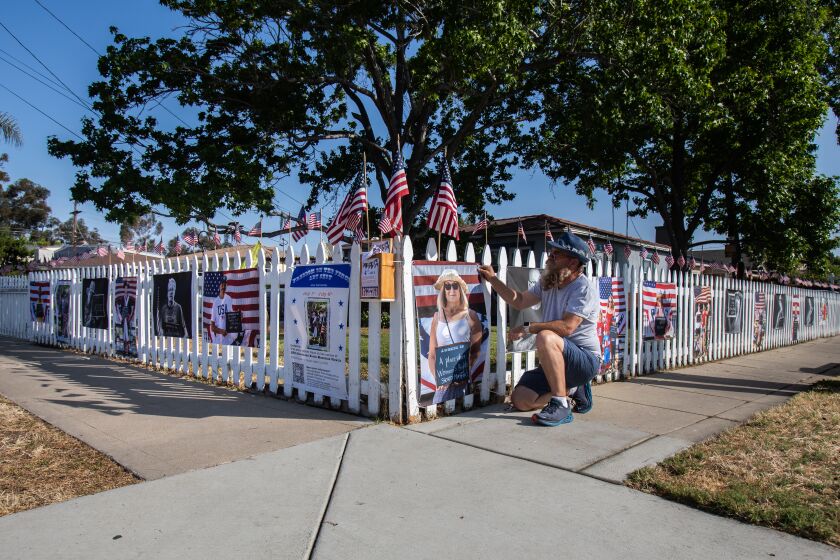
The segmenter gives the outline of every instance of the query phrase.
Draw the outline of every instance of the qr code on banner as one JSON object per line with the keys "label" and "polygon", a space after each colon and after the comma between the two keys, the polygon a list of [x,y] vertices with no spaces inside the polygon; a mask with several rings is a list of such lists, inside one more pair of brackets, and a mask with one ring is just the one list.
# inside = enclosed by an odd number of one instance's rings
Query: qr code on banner
{"label": "qr code on banner", "polygon": [[303,384],[304,382],[304,364],[300,363],[296,363],[292,363],[293,382]]}

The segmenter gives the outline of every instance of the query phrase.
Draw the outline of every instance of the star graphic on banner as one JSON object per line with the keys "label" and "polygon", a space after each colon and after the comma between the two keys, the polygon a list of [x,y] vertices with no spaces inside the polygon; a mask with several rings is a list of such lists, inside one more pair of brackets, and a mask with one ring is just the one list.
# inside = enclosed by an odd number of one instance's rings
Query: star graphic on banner
{"label": "star graphic on banner", "polygon": [[293,298],[292,300],[292,304],[296,304],[296,298]]}
{"label": "star graphic on banner", "polygon": [[339,307],[342,307],[344,302],[340,300],[338,303]]}
{"label": "star graphic on banner", "polygon": [[339,324],[339,329],[342,330],[343,330],[345,325],[342,323]]}
{"label": "star graphic on banner", "polygon": [[340,344],[338,348],[339,352],[343,351],[343,346],[341,345]]}
{"label": "star graphic on banner", "polygon": [[296,325],[298,324],[298,320],[297,319],[293,319],[293,323]]}
{"label": "star graphic on banner", "polygon": [[299,345],[300,344],[300,340],[301,339],[297,338],[295,339],[295,343]]}

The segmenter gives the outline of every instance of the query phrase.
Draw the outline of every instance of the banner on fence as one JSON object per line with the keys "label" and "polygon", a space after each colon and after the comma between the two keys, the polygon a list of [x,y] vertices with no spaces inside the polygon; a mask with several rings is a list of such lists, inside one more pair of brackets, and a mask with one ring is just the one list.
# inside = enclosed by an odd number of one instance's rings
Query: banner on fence
{"label": "banner on fence", "polygon": [[136,315],[137,289],[137,277],[118,277],[115,282],[114,319],[115,352],[123,356],[136,358],[138,353]]}
{"label": "banner on fence", "polygon": [[[508,267],[506,285],[512,289],[521,292],[527,291],[539,281],[542,270],[523,267]],[[507,306],[509,317],[509,328],[521,327],[526,322],[542,322],[542,313],[540,303],[533,307],[522,310],[518,310],[511,306]],[[512,352],[524,352],[536,350],[536,334],[528,334],[514,341],[508,336],[508,341],[507,351]]]}
{"label": "banner on fence", "polygon": [[784,328],[787,308],[787,301],[786,294],[774,294],[773,305],[773,321],[772,325],[774,330],[780,330]]}
{"label": "banner on fence", "polygon": [[153,276],[153,308],[154,316],[153,327],[155,336],[163,336],[183,338],[191,338],[192,298],[192,272],[179,272],[177,273],[160,274]]}
{"label": "banner on fence", "polygon": [[347,384],[345,375],[347,304],[349,296],[350,264],[299,265],[294,270],[289,285],[285,291],[285,344],[289,346],[293,387],[300,389],[326,395],[332,398],[347,399]]}
{"label": "banner on fence", "polygon": [[814,298],[810,296],[806,296],[804,299],[803,326],[808,327],[812,327],[814,324],[815,306],[814,302]]}
{"label": "banner on fence", "polygon": [[41,281],[30,281],[29,287],[30,297],[30,306],[31,320],[40,323],[44,323],[49,316],[50,308],[50,283],[48,279]]}
{"label": "banner on fence", "polygon": [[693,351],[695,359],[702,359],[708,357],[710,334],[710,323],[712,300],[711,286],[696,286],[693,288],[694,296],[694,338]]}
{"label": "banner on fence", "polygon": [[797,343],[800,327],[800,298],[799,294],[793,294],[791,304],[792,326],[792,341]]}
{"label": "banner on fence", "polygon": [[203,326],[204,340],[217,344],[231,345],[247,347],[258,347],[260,343],[259,311],[260,307],[259,290],[259,271],[255,268],[240,270],[232,270],[220,272],[205,272],[203,294]]}
{"label": "banner on fence", "polygon": [[828,302],[827,298],[821,298],[819,314],[820,318],[820,324],[823,325],[827,322],[828,316]]}
{"label": "banner on fence", "polygon": [[643,338],[648,339],[665,339],[674,337],[674,327],[677,316],[677,293],[675,284],[651,281],[643,281]]}
{"label": "banner on fence", "polygon": [[71,282],[68,280],[59,280],[56,285],[54,313],[54,318],[56,341],[62,344],[68,344],[70,337],[70,298]]}
{"label": "banner on fence", "polygon": [[601,277],[597,278],[600,302],[597,329],[603,359],[600,370],[600,374],[618,373],[622,370],[624,338],[626,323],[626,305],[623,279],[618,277]]}
{"label": "banner on fence", "polygon": [[724,330],[725,334],[741,334],[743,321],[743,292],[739,290],[726,289],[726,296],[725,307]]}
{"label": "banner on fence", "polygon": [[474,383],[480,381],[489,348],[489,322],[483,294],[475,264],[460,262],[415,261],[412,266],[420,345],[420,406],[426,406],[440,403],[472,393]]}
{"label": "banner on fence", "polygon": [[82,306],[82,326],[90,329],[105,330],[108,328],[108,296],[109,282],[107,278],[96,278],[92,279],[83,279],[82,288],[83,299]]}
{"label": "banner on fence", "polygon": [[766,293],[757,292],[754,296],[754,311],[753,334],[753,344],[756,350],[760,350],[763,346],[767,325],[767,316]]}

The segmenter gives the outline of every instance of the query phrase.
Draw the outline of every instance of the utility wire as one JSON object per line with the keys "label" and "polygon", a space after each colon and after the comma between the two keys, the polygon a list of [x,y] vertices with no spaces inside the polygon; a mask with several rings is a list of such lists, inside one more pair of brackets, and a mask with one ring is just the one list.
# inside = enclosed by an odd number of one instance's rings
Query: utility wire
{"label": "utility wire", "polygon": [[36,4],[37,4],[43,9],[77,38],[91,50],[98,55],[103,56],[97,49],[92,46],[84,39],[72,29],[63,21],[45,6],[38,0],[34,0]]}
{"label": "utility wire", "polygon": [[2,55],[0,55],[0,60],[11,66],[34,80],[40,83],[54,92],[62,96],[72,102],[87,110],[91,110],[79,103],[75,98],[71,97],[59,89],[53,86],[49,83],[26,71],[8,60]]}
{"label": "utility wire", "polygon": [[22,60],[18,58],[7,50],[0,48],[0,52],[4,55],[25,67],[29,70],[33,72],[42,78],[46,80],[56,87],[61,87],[61,85],[52,78],[46,74]]}
{"label": "utility wire", "polygon": [[[99,50],[94,47],[68,25],[64,21],[51,11],[38,0],[34,0],[34,2],[47,12],[50,16],[56,20],[80,41],[92,51],[102,58],[103,54]],[[162,104],[162,100],[158,100],[155,106],[159,106],[186,126],[191,126],[186,121]]]}
{"label": "utility wire", "polygon": [[84,141],[85,139],[80,135],[61,123],[51,116],[6,86],[0,82],[0,87],[1,87],[28,105],[59,126],[61,127],[78,138]]}
{"label": "utility wire", "polygon": [[0,20],[0,26],[25,50],[42,66],[69,92],[75,97],[85,106],[90,110],[93,111],[91,107],[79,96],[64,82],[39,58]]}

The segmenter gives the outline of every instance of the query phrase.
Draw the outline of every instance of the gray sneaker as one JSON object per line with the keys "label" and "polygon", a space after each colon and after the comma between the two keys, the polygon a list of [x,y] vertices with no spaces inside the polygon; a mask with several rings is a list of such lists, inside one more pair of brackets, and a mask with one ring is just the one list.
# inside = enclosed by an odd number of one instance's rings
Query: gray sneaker
{"label": "gray sneaker", "polygon": [[573,416],[571,408],[567,406],[563,406],[562,402],[553,397],[540,413],[535,413],[531,418],[534,423],[546,426],[556,426],[573,422]]}

